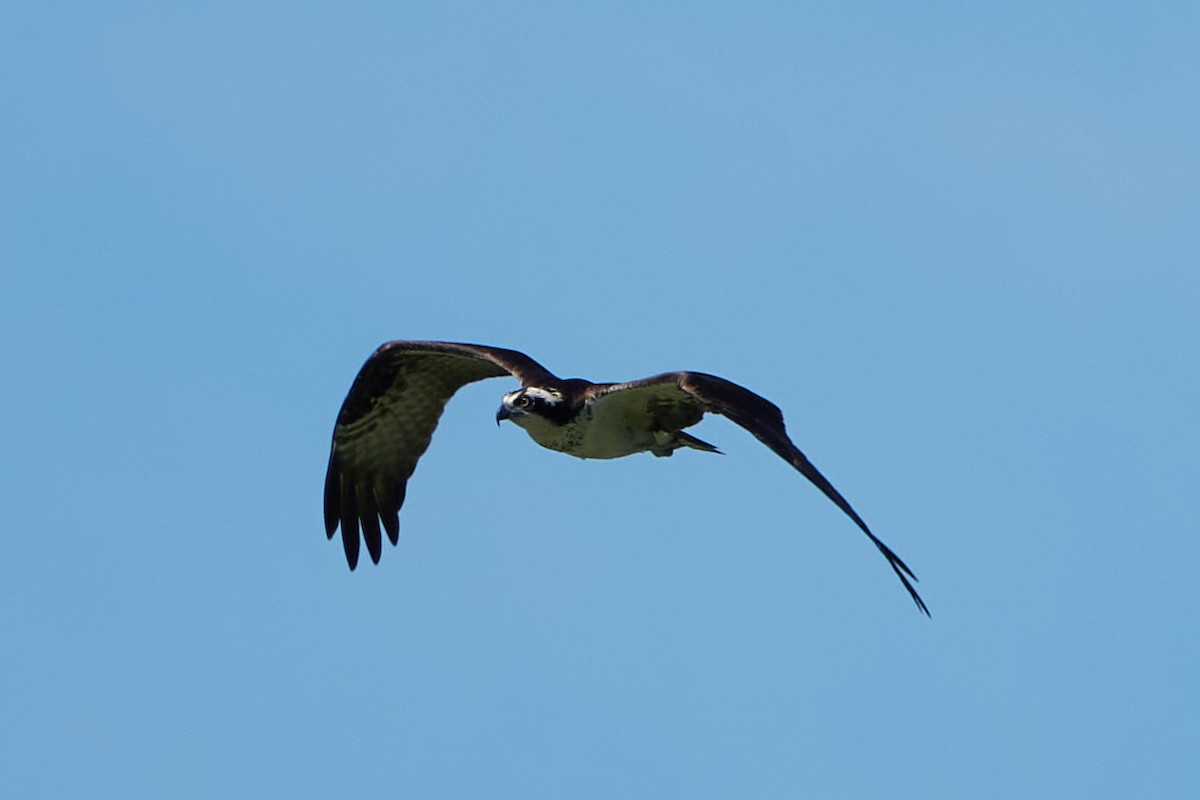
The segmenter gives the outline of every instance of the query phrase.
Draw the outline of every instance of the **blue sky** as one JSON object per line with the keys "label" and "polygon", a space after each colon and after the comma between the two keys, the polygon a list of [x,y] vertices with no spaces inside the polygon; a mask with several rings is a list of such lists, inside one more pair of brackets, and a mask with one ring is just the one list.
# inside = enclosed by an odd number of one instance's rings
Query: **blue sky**
{"label": "blue sky", "polygon": [[[10,4],[0,15],[0,264],[4,536],[0,541],[0,772],[11,796],[232,797],[1183,797],[1200,790],[1197,613],[1200,284],[1200,13],[1194,3],[826,4],[339,4]],[[782,406],[794,439],[916,573],[934,617],[925,620],[853,523],[754,439],[719,417],[696,430],[727,453],[582,463],[542,449],[492,416],[508,380],[478,383],[455,396],[409,489],[399,546],[353,574],[322,530],[321,489],[334,415],[360,364],[377,344],[396,337],[478,341],[526,350],[559,374],[620,381],[674,368],[713,371],[753,388]]]}

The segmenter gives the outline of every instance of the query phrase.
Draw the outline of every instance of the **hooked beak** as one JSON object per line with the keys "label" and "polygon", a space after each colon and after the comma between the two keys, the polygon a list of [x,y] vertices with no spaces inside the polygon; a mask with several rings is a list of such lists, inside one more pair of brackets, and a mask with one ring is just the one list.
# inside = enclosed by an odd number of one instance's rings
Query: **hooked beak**
{"label": "hooked beak", "polygon": [[505,404],[502,404],[496,413],[496,422],[499,427],[502,420],[510,419],[511,411]]}

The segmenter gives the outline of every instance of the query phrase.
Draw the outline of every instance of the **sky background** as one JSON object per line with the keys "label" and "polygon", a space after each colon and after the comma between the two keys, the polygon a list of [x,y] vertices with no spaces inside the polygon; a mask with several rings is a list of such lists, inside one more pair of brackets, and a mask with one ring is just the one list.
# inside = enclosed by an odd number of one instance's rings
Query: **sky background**
{"label": "sky background", "polygon": [[[5,420],[0,478],[0,781],[9,797],[846,798],[1190,797],[1199,793],[1200,423],[1200,4],[1012,3],[561,4],[555,3],[6,4],[0,18],[0,412]],[[709,371],[747,385],[782,406],[796,441],[917,574],[933,619],[922,617],[869,541],[825,498],[747,433],[717,417],[695,430],[726,452],[586,463],[543,450],[492,414],[512,380],[477,383],[455,396],[409,488],[399,545],[352,574],[322,528],[322,487],[333,420],[358,367],[378,344],[394,338],[476,341],[525,350],[561,375],[620,381],[675,368]]]}

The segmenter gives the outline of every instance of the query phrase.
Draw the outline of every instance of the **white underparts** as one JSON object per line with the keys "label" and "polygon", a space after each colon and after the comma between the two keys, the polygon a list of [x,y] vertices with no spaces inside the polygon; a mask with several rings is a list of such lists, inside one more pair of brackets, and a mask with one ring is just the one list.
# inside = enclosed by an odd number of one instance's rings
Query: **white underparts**
{"label": "white underparts", "polygon": [[644,415],[632,416],[611,405],[589,403],[572,423],[559,425],[537,414],[514,415],[511,420],[520,426],[541,446],[586,459],[606,459],[617,458],[641,452],[649,452],[659,457],[670,456],[677,448],[688,447],[709,452],[718,452],[714,447],[681,431],[654,430],[648,427],[649,420]]}

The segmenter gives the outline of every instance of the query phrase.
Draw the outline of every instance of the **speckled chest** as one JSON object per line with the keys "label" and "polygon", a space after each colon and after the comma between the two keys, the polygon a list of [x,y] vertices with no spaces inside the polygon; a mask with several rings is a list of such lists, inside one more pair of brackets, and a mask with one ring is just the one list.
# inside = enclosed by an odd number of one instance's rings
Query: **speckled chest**
{"label": "speckled chest", "polygon": [[598,406],[589,401],[583,404],[576,415],[566,423],[558,424],[543,418],[532,416],[522,421],[522,426],[537,443],[544,447],[586,459],[603,459],[616,458],[647,450],[654,441],[650,432],[633,427],[620,415],[606,413],[603,406]]}

